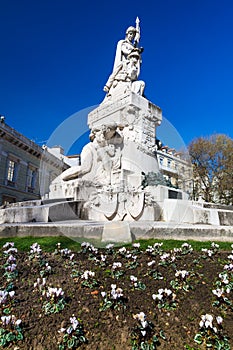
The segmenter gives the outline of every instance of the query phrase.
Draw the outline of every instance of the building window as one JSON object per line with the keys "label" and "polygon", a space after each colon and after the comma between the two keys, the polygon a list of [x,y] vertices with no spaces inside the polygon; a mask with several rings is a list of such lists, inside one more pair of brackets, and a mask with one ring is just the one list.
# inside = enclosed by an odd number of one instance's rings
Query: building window
{"label": "building window", "polygon": [[162,167],[163,163],[164,158],[162,157],[160,157],[160,164]]}
{"label": "building window", "polygon": [[18,163],[15,161],[11,159],[8,159],[7,170],[7,175],[6,179],[8,187],[9,186],[13,186],[14,188],[16,181],[17,173]]}
{"label": "building window", "polygon": [[167,163],[167,167],[170,168],[171,168],[171,160],[168,160]]}
{"label": "building window", "polygon": [[28,167],[27,176],[27,181],[26,188],[27,186],[27,191],[33,193],[35,189],[36,180],[37,176],[37,170],[34,168],[30,166]]}

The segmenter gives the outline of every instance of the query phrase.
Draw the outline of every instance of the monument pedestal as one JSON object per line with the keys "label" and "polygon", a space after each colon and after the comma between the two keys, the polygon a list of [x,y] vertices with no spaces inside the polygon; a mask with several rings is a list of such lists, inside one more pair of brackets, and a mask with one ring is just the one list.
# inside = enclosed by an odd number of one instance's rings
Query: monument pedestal
{"label": "monument pedestal", "polygon": [[[81,188],[80,178],[77,182],[77,190],[74,200],[79,201],[87,198],[83,211],[85,219],[98,220],[137,220],[144,215],[146,220],[155,220],[158,215],[157,210],[148,210],[145,208],[152,205],[145,202],[145,196],[146,192],[142,187],[142,182],[144,178],[144,174],[151,172],[158,173],[159,169],[156,153],[156,127],[161,124],[162,117],[162,113],[160,108],[153,104],[145,98],[131,91],[126,94],[114,96],[114,99],[108,98],[97,108],[88,115],[88,124],[91,130],[99,140],[100,138],[99,134],[103,131],[105,142],[101,139],[96,147],[97,161],[95,165],[96,173],[100,171],[101,166],[104,168],[98,182],[93,181],[92,185],[85,186],[85,174],[82,178],[83,180]],[[116,130],[111,134],[111,128]],[[72,186],[75,184],[71,182]]]}
{"label": "monument pedestal", "polygon": [[88,115],[88,124],[91,130],[104,125],[108,125],[114,122],[118,127],[118,133],[123,137],[123,144],[121,152],[121,180],[127,180],[128,175],[141,175],[141,172],[147,173],[150,172],[158,172],[159,170],[156,155],[156,128],[161,124],[162,118],[162,112],[160,108],[149,101],[147,99],[132,92],[127,92],[129,94],[119,95],[113,99],[110,98],[100,104],[101,105]]}

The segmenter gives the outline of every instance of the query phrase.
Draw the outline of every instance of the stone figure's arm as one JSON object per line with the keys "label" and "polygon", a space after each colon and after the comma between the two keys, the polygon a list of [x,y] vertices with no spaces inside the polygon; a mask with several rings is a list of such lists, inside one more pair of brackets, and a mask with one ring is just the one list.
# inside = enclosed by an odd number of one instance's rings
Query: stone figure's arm
{"label": "stone figure's arm", "polygon": [[134,48],[133,46],[128,44],[127,42],[123,42],[121,46],[121,50],[124,56],[126,57],[132,52]]}
{"label": "stone figure's arm", "polygon": [[90,148],[90,143],[83,148],[83,149],[81,153],[81,165],[79,166],[73,166],[65,171],[61,175],[62,180],[67,181],[71,180],[90,172],[92,167],[93,159],[93,154],[91,149]]}
{"label": "stone figure's arm", "polygon": [[83,175],[91,171],[92,166],[93,162],[93,145],[92,143],[88,143],[83,149],[81,153],[81,175]]}
{"label": "stone figure's arm", "polygon": [[104,91],[107,92],[109,91],[113,83],[116,76],[122,68],[123,64],[124,63],[120,63],[115,69],[111,75],[109,76],[108,80],[105,85],[104,87]]}

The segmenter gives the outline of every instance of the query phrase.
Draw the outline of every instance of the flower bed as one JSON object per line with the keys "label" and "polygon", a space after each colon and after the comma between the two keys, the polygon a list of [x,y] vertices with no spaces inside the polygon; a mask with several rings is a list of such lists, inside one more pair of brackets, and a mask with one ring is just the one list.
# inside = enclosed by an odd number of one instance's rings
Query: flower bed
{"label": "flower bed", "polygon": [[116,247],[109,245],[104,249],[97,249],[89,243],[83,243],[80,252],[74,253],[58,244],[53,253],[44,253],[38,244],[33,244],[28,252],[18,252],[13,243],[7,243],[2,248],[0,258],[1,267],[0,288],[0,348],[20,350],[87,349],[95,350],[150,349],[178,350],[185,349],[231,349],[233,344],[233,252],[221,252],[217,244],[212,243],[208,249],[204,249],[200,252],[195,252],[189,244],[185,243],[179,248],[165,251],[161,242],[142,250],[138,242],[129,247]]}

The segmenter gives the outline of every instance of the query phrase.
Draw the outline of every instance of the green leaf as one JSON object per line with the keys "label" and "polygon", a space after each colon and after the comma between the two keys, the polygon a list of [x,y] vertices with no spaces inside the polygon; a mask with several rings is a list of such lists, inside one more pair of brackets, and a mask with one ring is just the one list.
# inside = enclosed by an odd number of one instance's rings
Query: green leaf
{"label": "green leaf", "polygon": [[0,329],[0,336],[1,336],[5,333],[5,329],[1,328]]}
{"label": "green leaf", "polygon": [[66,333],[63,337],[63,342],[67,342],[69,338],[69,335],[67,334]]}
{"label": "green leaf", "polygon": [[161,329],[159,334],[162,339],[166,340],[166,337],[163,330],[162,331]]}
{"label": "green leaf", "polygon": [[0,339],[0,346],[4,347],[5,346],[7,342],[5,337],[4,337]]}
{"label": "green leaf", "polygon": [[9,315],[11,312],[10,308],[5,308],[3,311],[3,312],[5,315]]}
{"label": "green leaf", "polygon": [[202,335],[198,333],[198,334],[195,335],[194,340],[197,344],[202,344]]}
{"label": "green leaf", "polygon": [[79,339],[80,342],[85,343],[86,341],[86,340],[85,336],[80,336]]}
{"label": "green leaf", "polygon": [[6,334],[6,340],[9,342],[13,341],[13,339],[14,341],[16,337],[15,334],[11,333],[13,332],[8,332],[10,333]]}
{"label": "green leaf", "polygon": [[67,345],[69,349],[72,349],[73,348],[75,344],[75,340],[72,338],[68,340]]}
{"label": "green leaf", "polygon": [[23,340],[23,334],[20,332],[19,332],[16,337],[17,340]]}

